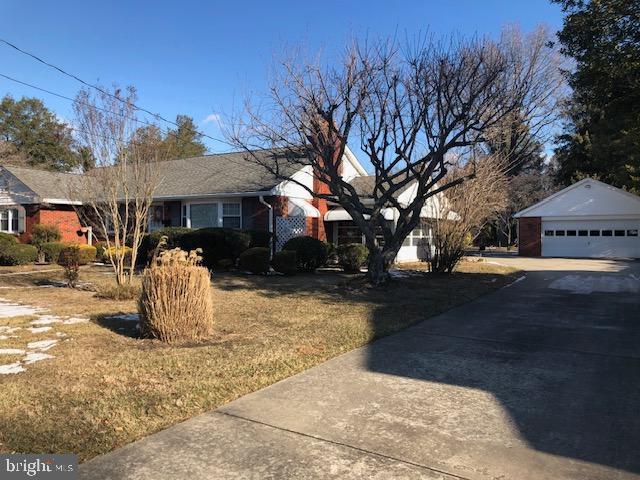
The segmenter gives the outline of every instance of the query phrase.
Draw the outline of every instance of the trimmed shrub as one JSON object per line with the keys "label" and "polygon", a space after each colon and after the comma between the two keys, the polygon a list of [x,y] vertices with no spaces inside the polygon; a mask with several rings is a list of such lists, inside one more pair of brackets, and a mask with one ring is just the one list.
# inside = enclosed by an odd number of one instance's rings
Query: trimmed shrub
{"label": "trimmed shrub", "polygon": [[217,262],[217,267],[226,271],[227,271],[231,270],[234,266],[236,262],[232,259],[222,259]]}
{"label": "trimmed shrub", "polygon": [[248,249],[251,241],[250,235],[244,231],[222,228],[203,228],[201,229],[191,230],[182,237],[180,247],[184,250],[193,250],[197,248],[202,249],[202,262],[205,267],[211,268],[215,266],[218,261],[227,258],[235,259],[239,257],[241,253]]}
{"label": "trimmed shrub", "polygon": [[146,264],[150,262],[152,253],[163,236],[167,237],[166,249],[179,248],[188,251],[198,248],[202,249],[203,265],[209,268],[216,266],[219,261],[225,259],[237,259],[242,252],[253,246],[268,246],[270,236],[268,232],[248,231],[226,228],[212,228],[192,229],[180,227],[171,227],[155,231],[145,236],[139,251],[139,263]]}
{"label": "trimmed shrub", "polygon": [[193,251],[188,255],[183,250],[176,249],[162,252],[143,273],[142,284],[142,291],[138,304],[141,334],[146,337],[156,338],[169,343],[181,341],[197,341],[210,336],[213,330],[213,304],[210,287],[210,275],[207,269],[199,266],[200,257]]}
{"label": "trimmed shrub", "polygon": [[141,291],[139,287],[135,285],[111,283],[110,284],[101,286],[98,287],[96,292],[95,297],[103,299],[114,300],[130,300],[139,297]]}
{"label": "trimmed shrub", "polygon": [[96,260],[97,252],[97,248],[94,246],[86,245],[82,244],[84,245],[79,245],[80,255],[80,264],[83,265],[97,261]]}
{"label": "trimmed shrub", "polygon": [[13,235],[8,233],[0,232],[0,244],[7,243],[12,244],[19,243],[17,237]]}
{"label": "trimmed shrub", "polygon": [[244,232],[250,235],[250,241],[249,248],[256,247],[269,247],[270,241],[273,236],[270,232],[263,230],[244,230]]}
{"label": "trimmed shrub", "polygon": [[296,251],[296,256],[297,268],[302,271],[313,271],[317,268],[322,266],[326,263],[328,254],[328,248],[326,243],[312,237],[306,236],[292,238],[285,243],[282,250]]}
{"label": "trimmed shrub", "polygon": [[64,248],[60,253],[58,263],[63,266],[65,279],[67,280],[67,285],[71,288],[75,288],[79,275],[79,270],[81,259],[81,253],[79,245],[72,245]]}
{"label": "trimmed shrub", "polygon": [[38,262],[45,262],[45,254],[42,249],[42,244],[53,242],[60,242],[61,236],[58,226],[52,225],[37,224],[33,226],[30,239],[30,243],[36,247],[38,251]]}
{"label": "trimmed shrub", "polygon": [[108,262],[108,258],[105,258],[105,254],[106,244],[103,242],[97,242],[99,243],[95,243],[96,251],[96,260],[100,261],[101,262]]}
{"label": "trimmed shrub", "polygon": [[9,241],[0,241],[0,265],[5,266],[13,266],[27,264],[35,262],[37,258],[37,249],[32,245],[25,244]]}
{"label": "trimmed shrub", "polygon": [[96,248],[88,245],[71,245],[65,247],[59,252],[58,259],[58,263],[63,266],[72,261],[76,261],[76,254],[77,256],[77,261],[79,265],[85,265],[96,260]]}
{"label": "trimmed shrub", "polygon": [[292,250],[282,250],[274,254],[271,264],[274,269],[275,270],[286,275],[292,275],[296,273],[297,269],[296,252]]}
{"label": "trimmed shrub", "polygon": [[127,246],[118,248],[114,246],[107,248],[103,246],[103,262],[110,263],[109,254],[110,252],[114,259],[119,255],[124,255],[125,266],[131,266],[131,256],[133,249]]}
{"label": "trimmed shrub", "polygon": [[181,245],[181,240],[184,235],[192,231],[192,229],[181,227],[169,227],[154,231],[148,234],[144,235],[140,246],[138,252],[137,262],[146,266],[151,260],[152,255],[162,236],[166,237],[166,249],[170,249],[179,248]]}
{"label": "trimmed shrub", "polygon": [[338,256],[340,265],[347,273],[359,273],[361,268],[366,261],[369,254],[368,248],[365,245],[356,243],[350,243],[352,244],[338,245]]}
{"label": "trimmed shrub", "polygon": [[44,261],[53,263],[57,263],[60,253],[67,245],[63,243],[59,242],[48,242],[42,244],[40,248],[41,253],[44,255]]}
{"label": "trimmed shrub", "polygon": [[241,269],[257,274],[263,274],[269,272],[269,267],[270,253],[268,248],[262,247],[254,247],[245,251],[240,254],[239,261],[239,265]]}

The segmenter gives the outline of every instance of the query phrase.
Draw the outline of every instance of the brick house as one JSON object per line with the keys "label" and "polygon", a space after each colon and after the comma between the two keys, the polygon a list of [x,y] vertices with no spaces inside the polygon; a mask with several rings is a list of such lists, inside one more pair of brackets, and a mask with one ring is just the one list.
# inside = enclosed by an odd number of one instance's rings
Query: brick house
{"label": "brick house", "polygon": [[[192,228],[219,227],[266,230],[274,233],[274,248],[279,249],[290,237],[308,235],[337,244],[363,241],[362,236],[346,211],[334,204],[314,197],[301,184],[316,193],[328,188],[314,176],[311,166],[285,164],[286,171],[279,171],[290,180],[281,180],[253,161],[247,161],[244,151],[164,161],[161,165],[161,180],[155,191],[148,226],[149,231],[175,226]],[[81,204],[70,199],[69,193],[80,174],[59,173],[21,167],[1,166],[0,171],[0,230],[16,234],[22,242],[28,242],[33,224],[58,225],[62,234],[62,241],[70,243],[91,243],[90,229],[80,223],[76,210]],[[343,178],[351,183],[365,201],[371,196],[375,182],[348,148],[343,156],[342,169]],[[429,240],[429,229],[421,226],[409,235],[398,255],[398,261],[414,261],[421,257],[420,246]],[[412,201],[415,188],[410,184],[398,194],[397,200],[401,203]],[[384,209],[385,220],[392,223],[398,218],[397,210],[391,207]],[[272,150],[261,150],[253,153],[267,159],[277,154]],[[432,216],[433,209],[427,205],[423,208],[425,220]]]}
{"label": "brick house", "polygon": [[17,235],[20,241],[24,243],[29,242],[32,229],[35,224],[53,225],[59,228],[63,242],[85,244],[89,242],[89,231],[81,225],[75,210],[79,203],[70,200],[68,192],[77,178],[76,174],[61,173],[29,168],[10,166],[0,166],[0,231]]}

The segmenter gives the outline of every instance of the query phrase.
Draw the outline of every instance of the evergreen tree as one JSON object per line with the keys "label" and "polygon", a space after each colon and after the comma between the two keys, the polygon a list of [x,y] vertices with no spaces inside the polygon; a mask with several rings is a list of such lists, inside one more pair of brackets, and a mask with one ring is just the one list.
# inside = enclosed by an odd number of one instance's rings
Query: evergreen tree
{"label": "evergreen tree", "polygon": [[563,53],[575,61],[575,70],[568,74],[570,84],[573,89],[573,96],[567,110],[565,130],[559,138],[560,145],[556,152],[559,180],[565,185],[585,176],[597,177],[604,181],[640,193],[640,2],[632,0],[552,0],[562,5],[565,16],[563,28],[558,34]]}
{"label": "evergreen tree", "polygon": [[81,160],[75,148],[75,144],[72,132],[68,125],[59,121],[40,99],[24,97],[18,101],[7,95],[0,102],[0,142],[2,146],[0,150],[0,161],[8,163],[19,163],[31,166],[61,171],[68,171],[79,166]]}
{"label": "evergreen tree", "polygon": [[178,115],[175,122],[179,125],[175,129],[169,130],[164,140],[165,146],[168,153],[168,157],[173,159],[191,157],[203,155],[206,151],[206,147],[202,141],[202,136],[198,131],[192,118],[185,115]]}

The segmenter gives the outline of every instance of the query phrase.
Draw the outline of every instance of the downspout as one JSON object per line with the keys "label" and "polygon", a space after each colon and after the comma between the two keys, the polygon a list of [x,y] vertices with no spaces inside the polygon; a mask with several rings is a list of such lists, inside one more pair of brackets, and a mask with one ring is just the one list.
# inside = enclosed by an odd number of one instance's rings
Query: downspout
{"label": "downspout", "polygon": [[267,207],[268,211],[268,230],[270,235],[269,238],[269,248],[270,260],[272,259],[273,253],[273,207],[269,203],[265,201],[263,195],[259,195],[259,202]]}

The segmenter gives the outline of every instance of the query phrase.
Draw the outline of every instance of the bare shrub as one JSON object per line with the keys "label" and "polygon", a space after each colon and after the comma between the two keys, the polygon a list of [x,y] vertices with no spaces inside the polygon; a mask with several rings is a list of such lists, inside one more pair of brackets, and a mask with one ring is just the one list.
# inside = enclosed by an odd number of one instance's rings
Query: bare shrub
{"label": "bare shrub", "polygon": [[210,278],[209,271],[200,265],[201,257],[193,250],[189,254],[179,249],[174,249],[159,253],[144,272],[142,282],[142,292],[139,302],[140,324],[141,334],[146,337],[156,338],[169,343],[191,340],[201,340],[211,335],[213,327],[213,306],[210,289]]}
{"label": "bare shrub", "polygon": [[432,224],[433,230],[433,242],[435,253],[431,262],[431,270],[435,272],[444,272],[451,273],[464,254],[465,250],[487,222],[494,217],[496,213],[504,208],[507,202],[507,178],[505,172],[507,168],[504,158],[488,156],[472,163],[454,165],[449,174],[448,181],[454,181],[458,178],[469,177],[463,184],[458,184],[448,190],[446,194],[437,204],[438,213]]}
{"label": "bare shrub", "polygon": [[72,245],[65,248],[60,252],[58,263],[63,266],[65,279],[69,288],[75,288],[79,278],[79,273],[81,262],[81,252],[78,245]]}

